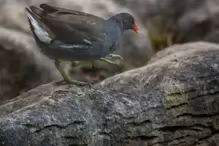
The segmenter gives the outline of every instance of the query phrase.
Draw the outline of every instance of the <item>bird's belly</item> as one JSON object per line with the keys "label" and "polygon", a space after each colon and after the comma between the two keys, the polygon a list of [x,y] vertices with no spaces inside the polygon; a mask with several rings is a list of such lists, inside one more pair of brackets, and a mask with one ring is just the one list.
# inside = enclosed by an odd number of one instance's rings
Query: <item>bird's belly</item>
{"label": "bird's belly", "polygon": [[67,46],[63,47],[45,47],[41,48],[42,51],[45,55],[54,60],[56,59],[76,61],[77,59],[77,61],[84,60],[82,61],[91,60],[96,60],[100,58],[105,56],[110,53],[105,47],[100,45],[98,46],[87,47],[77,48],[72,48]]}

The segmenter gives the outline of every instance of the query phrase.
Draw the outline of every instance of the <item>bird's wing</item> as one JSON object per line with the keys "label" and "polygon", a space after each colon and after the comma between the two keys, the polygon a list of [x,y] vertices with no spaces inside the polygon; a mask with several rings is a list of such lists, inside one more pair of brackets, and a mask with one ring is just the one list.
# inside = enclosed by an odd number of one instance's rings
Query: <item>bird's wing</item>
{"label": "bird's wing", "polygon": [[67,8],[62,8],[50,5],[44,3],[40,5],[40,9],[41,7],[44,11],[44,12],[52,14],[50,13],[56,13],[57,15],[62,14],[69,14],[81,16],[85,16],[89,17],[93,19],[99,20],[103,18],[94,15],[83,12],[78,11],[74,10],[66,9]]}
{"label": "bird's wing", "polygon": [[85,16],[81,16],[71,15],[66,14],[64,15],[59,15],[54,17],[49,15],[46,16],[42,18],[43,23],[49,28],[54,35],[56,39],[66,43],[74,44],[75,43],[83,43],[85,39],[88,42],[97,39],[102,35],[105,31],[103,27],[103,21],[94,21],[94,20],[90,18]]}
{"label": "bird's wing", "polygon": [[41,4],[40,6],[43,10],[43,12],[40,18],[41,21],[50,32],[48,32],[48,33],[53,35],[55,39],[68,44],[88,44],[92,42],[94,40],[102,39],[103,36],[105,32],[104,26],[105,20],[99,17],[89,14],[82,12],[60,8],[52,6],[45,4]]}

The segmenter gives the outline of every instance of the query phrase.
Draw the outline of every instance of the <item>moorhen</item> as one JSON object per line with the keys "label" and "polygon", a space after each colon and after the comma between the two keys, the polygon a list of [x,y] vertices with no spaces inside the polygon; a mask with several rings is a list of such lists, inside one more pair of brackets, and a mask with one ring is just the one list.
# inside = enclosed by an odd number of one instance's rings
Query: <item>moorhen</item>
{"label": "moorhen", "polygon": [[27,14],[30,27],[36,42],[39,47],[44,54],[55,61],[55,65],[63,77],[65,82],[77,85],[86,85],[90,83],[73,80],[72,81],[60,65],[61,61],[84,61],[88,60],[91,61],[98,60],[106,62],[112,64],[116,64],[108,59],[113,58],[117,58],[122,59],[121,55],[111,54],[118,46],[121,39],[123,35],[123,32],[130,29],[136,31],[134,32],[139,33],[138,27],[136,25],[133,16],[127,13],[121,13],[114,16],[106,20],[97,16],[79,11],[62,8],[45,4],[41,4],[40,7],[32,6],[26,9]]}

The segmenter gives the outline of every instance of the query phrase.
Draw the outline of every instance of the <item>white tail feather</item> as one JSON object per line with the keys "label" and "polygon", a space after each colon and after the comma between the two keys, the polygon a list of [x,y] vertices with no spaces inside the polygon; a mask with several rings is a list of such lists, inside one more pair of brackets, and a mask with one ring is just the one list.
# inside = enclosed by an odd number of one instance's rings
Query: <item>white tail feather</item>
{"label": "white tail feather", "polygon": [[27,15],[34,29],[34,31],[36,35],[39,39],[41,41],[45,43],[50,43],[52,39],[51,40],[51,36],[50,38],[49,35],[45,29],[31,16],[32,15],[28,13],[28,12],[27,10]]}

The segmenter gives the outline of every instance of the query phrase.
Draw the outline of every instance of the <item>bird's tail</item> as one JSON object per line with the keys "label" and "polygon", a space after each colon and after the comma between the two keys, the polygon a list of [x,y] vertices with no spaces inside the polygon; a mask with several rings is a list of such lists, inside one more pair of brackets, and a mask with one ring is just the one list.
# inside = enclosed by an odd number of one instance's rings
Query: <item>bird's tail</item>
{"label": "bird's tail", "polygon": [[51,38],[45,28],[42,21],[41,22],[41,17],[43,14],[43,10],[41,10],[41,9],[34,6],[30,6],[29,8],[26,8],[27,15],[31,30],[32,31],[34,36],[36,40],[43,43],[47,43],[47,44],[51,42],[52,39]]}

